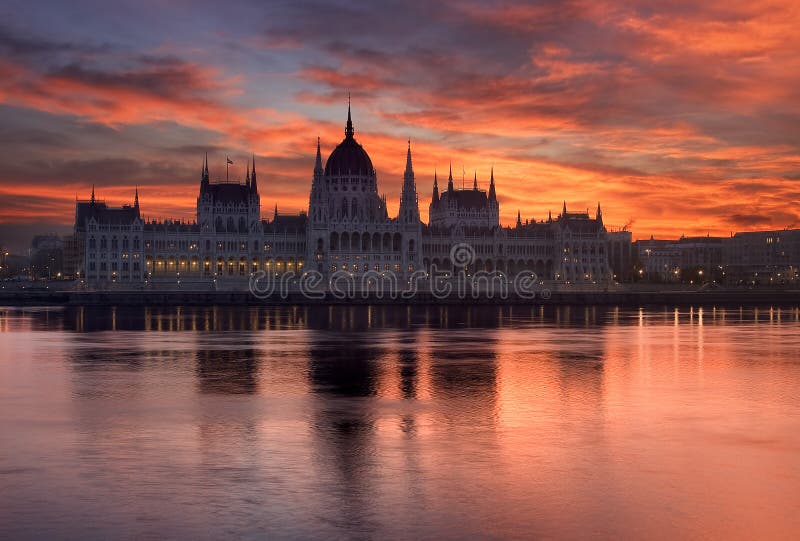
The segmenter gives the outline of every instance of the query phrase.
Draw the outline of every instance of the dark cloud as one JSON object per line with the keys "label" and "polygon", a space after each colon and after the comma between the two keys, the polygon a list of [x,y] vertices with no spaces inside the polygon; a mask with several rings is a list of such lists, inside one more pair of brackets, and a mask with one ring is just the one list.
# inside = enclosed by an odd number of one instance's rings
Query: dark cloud
{"label": "dark cloud", "polygon": [[23,33],[6,25],[0,25],[0,49],[4,54],[16,57],[27,57],[39,60],[51,58],[55,55],[57,56],[68,54],[85,56],[106,53],[112,50],[111,46],[107,44],[75,43],[67,41],[56,41],[41,36],[28,33]]}

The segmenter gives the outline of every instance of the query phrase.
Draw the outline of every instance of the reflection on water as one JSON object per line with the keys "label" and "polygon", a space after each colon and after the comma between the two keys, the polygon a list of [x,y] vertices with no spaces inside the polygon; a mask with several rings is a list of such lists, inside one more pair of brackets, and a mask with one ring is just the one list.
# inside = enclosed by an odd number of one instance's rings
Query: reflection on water
{"label": "reflection on water", "polygon": [[797,308],[624,310],[598,307],[249,307],[0,309],[0,538],[150,538],[291,537],[295,538],[634,537],[789,537],[800,530],[800,392],[800,312]]}

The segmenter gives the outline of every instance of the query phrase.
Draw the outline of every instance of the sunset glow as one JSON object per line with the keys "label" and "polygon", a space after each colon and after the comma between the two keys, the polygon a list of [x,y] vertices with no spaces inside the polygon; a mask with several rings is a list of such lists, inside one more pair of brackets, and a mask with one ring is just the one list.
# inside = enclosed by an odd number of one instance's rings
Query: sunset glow
{"label": "sunset glow", "polygon": [[212,179],[225,179],[225,155],[234,161],[230,176],[243,179],[245,158],[255,153],[259,168],[263,218],[270,218],[275,204],[285,213],[306,210],[318,135],[326,156],[342,138],[348,92],[352,97],[356,137],[370,153],[392,214],[398,211],[407,140],[411,138],[422,219],[426,222],[434,171],[445,174],[451,162],[455,176],[487,188],[490,167],[494,166],[502,224],[513,225],[519,208],[523,219],[543,219],[563,203],[578,211],[601,204],[608,227],[629,225],[637,239],[797,226],[800,170],[800,5],[796,2],[712,2],[627,3],[625,8],[614,2],[414,2],[302,6],[294,3],[265,6],[261,2],[187,3],[136,2],[109,9],[100,2],[6,3],[0,10],[0,137],[6,158],[0,174],[1,230],[72,227],[75,197],[87,198],[92,187],[111,204],[130,203],[138,185],[143,216],[193,220],[203,154],[209,152]]}

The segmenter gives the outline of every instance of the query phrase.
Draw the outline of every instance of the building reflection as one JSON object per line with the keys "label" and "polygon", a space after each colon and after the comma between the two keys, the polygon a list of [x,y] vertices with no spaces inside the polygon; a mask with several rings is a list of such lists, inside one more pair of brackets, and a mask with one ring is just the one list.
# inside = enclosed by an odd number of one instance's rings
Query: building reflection
{"label": "building reflection", "polygon": [[199,348],[196,354],[196,374],[200,393],[217,394],[255,394],[258,390],[258,376],[260,365],[258,353],[255,349],[249,347],[241,349],[211,349]]}

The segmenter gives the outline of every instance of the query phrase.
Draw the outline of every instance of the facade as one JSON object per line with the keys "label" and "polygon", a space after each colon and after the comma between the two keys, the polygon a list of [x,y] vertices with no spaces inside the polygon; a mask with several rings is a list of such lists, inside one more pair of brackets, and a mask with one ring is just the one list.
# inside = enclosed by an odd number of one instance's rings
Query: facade
{"label": "facade", "polygon": [[252,273],[262,270],[279,274],[315,270],[327,276],[340,270],[355,274],[390,271],[403,278],[417,271],[452,273],[451,249],[458,245],[467,245],[472,254],[461,264],[468,274],[478,271],[499,271],[512,276],[522,271],[535,272],[540,279],[573,282],[605,283],[611,278],[606,233],[599,204],[595,214],[568,212],[564,202],[561,214],[539,221],[518,219],[514,227],[501,227],[493,170],[488,191],[478,189],[476,175],[472,189],[455,189],[450,172],[447,188],[440,194],[435,174],[427,224],[421,222],[415,174],[409,142],[398,216],[389,217],[385,196],[379,195],[376,171],[366,150],[357,142],[349,108],[344,137],[323,163],[319,140],[311,184],[308,212],[292,215],[279,214],[277,207],[271,220],[263,219],[255,160],[249,165],[244,182],[210,182],[207,156],[203,162],[195,221],[144,221],[141,217],[137,189],[133,205],[112,208],[95,198],[94,188],[90,200],[76,202],[75,237],[79,276],[92,286],[119,284],[141,287],[159,284],[192,285],[202,288],[245,288]]}
{"label": "facade", "polygon": [[769,231],[737,233],[724,241],[723,254],[724,270],[728,283],[769,284],[796,283],[800,277],[800,229],[786,229]]}
{"label": "facade", "polygon": [[656,239],[652,237],[648,240],[640,240],[635,243],[635,249],[640,266],[638,279],[653,281],[679,281],[681,258],[676,241]]}

